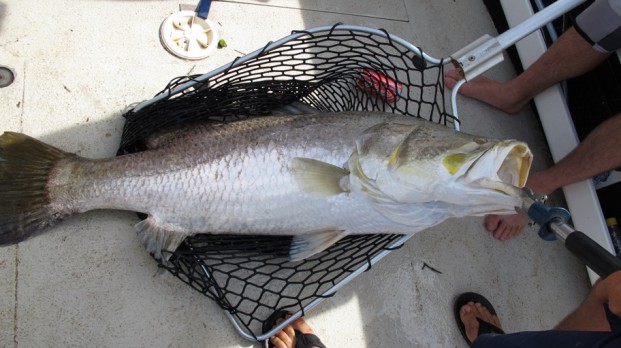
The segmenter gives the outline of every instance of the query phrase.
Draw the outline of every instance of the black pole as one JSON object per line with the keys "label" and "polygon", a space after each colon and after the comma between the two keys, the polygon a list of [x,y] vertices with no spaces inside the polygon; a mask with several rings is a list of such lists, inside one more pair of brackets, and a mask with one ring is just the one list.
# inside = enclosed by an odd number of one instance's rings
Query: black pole
{"label": "black pole", "polygon": [[621,260],[609,252],[582,232],[578,231],[574,231],[568,235],[565,241],[565,247],[581,260],[591,269],[600,276],[604,278],[617,271],[621,270]]}

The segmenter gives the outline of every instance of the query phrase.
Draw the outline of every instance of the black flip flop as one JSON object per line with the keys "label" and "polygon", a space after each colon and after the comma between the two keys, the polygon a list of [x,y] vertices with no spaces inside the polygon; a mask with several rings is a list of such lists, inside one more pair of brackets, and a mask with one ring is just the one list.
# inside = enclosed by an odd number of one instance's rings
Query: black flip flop
{"label": "black flip flop", "polygon": [[[470,347],[472,343],[468,337],[465,330],[465,326],[460,317],[460,311],[463,306],[471,302],[481,304],[493,315],[497,315],[495,310],[490,302],[483,296],[479,294],[471,292],[467,292],[458,296],[454,303],[454,314],[460,333],[468,344]],[[483,320],[477,317],[477,321],[479,322],[479,326],[478,335],[489,333],[495,333],[504,334],[504,331],[494,325]]]}
{"label": "black flip flop", "polygon": [[[311,348],[315,347],[320,348],[326,348],[325,346],[317,336],[313,334],[305,334],[297,330],[294,330],[296,337],[296,341],[295,348]],[[285,320],[289,316],[290,316],[292,312],[282,309],[276,311],[265,320],[262,326],[262,332],[266,333],[276,326],[279,319]],[[269,338],[265,341],[268,343],[268,347],[272,348],[274,347]]]}

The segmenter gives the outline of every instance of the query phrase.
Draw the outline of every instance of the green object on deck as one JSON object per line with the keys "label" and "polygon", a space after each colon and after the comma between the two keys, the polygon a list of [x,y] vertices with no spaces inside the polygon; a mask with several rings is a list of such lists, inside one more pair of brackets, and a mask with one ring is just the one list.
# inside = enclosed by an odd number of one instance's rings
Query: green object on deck
{"label": "green object on deck", "polygon": [[227,44],[225,40],[224,39],[220,39],[218,42],[218,47],[223,48],[223,47],[227,47]]}

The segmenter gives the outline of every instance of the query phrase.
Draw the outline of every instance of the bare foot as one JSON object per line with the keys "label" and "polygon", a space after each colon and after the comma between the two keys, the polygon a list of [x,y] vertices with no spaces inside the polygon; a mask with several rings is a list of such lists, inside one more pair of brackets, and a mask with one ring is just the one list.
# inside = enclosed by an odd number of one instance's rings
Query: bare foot
{"label": "bare foot", "polygon": [[[530,220],[525,214],[519,213],[511,215],[489,215],[485,216],[484,225],[486,229],[493,234],[494,238],[503,241],[513,238],[520,234]],[[556,180],[554,173],[549,171],[541,171],[539,172],[531,173],[525,185],[537,194],[544,195],[548,195],[556,189],[560,187],[556,181],[550,182],[549,176],[552,180]]]}
{"label": "bare foot", "polygon": [[520,234],[529,221],[523,214],[517,213],[519,214],[507,215],[489,215],[485,216],[484,225],[487,230],[497,239],[503,241],[513,238]]}
{"label": "bare foot", "polygon": [[[483,76],[479,76],[474,79],[466,83],[459,88],[459,93],[466,97],[481,101],[497,108],[509,114],[514,114],[520,111],[526,104],[528,100],[524,100],[511,91],[507,84],[501,83],[487,78]],[[445,73],[444,80],[445,85],[451,89],[453,89],[457,82],[463,78],[457,70],[451,70]]]}
{"label": "bare foot", "polygon": [[499,328],[501,328],[500,322],[498,317],[490,313],[484,306],[479,303],[470,302],[461,307],[460,312],[460,318],[465,328],[466,335],[471,342],[474,342],[478,336],[479,328],[479,323],[476,317]]}
{"label": "bare foot", "polygon": [[291,348],[295,347],[296,341],[295,330],[299,331],[304,334],[314,334],[313,329],[301,318],[299,318],[292,323],[293,324],[287,326],[283,329],[270,338],[271,343],[273,344],[275,348]]}

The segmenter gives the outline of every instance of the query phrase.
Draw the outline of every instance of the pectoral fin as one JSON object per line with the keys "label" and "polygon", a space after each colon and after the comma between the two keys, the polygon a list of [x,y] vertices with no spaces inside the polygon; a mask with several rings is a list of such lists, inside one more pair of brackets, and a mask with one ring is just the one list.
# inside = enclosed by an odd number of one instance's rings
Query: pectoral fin
{"label": "pectoral fin", "polygon": [[328,163],[308,158],[296,157],[291,160],[290,169],[301,190],[307,193],[318,196],[330,196],[349,191],[347,180],[349,172],[342,168]]}
{"label": "pectoral fin", "polygon": [[165,228],[153,216],[149,216],[147,219],[143,220],[135,225],[139,237],[146,250],[158,260],[167,261],[170,256],[170,254],[164,257],[161,250],[175,251],[177,248],[190,234],[180,232]]}
{"label": "pectoral fin", "polygon": [[333,229],[323,229],[294,236],[290,247],[289,258],[290,261],[300,261],[325,250],[343,238],[347,235],[344,231]]}

